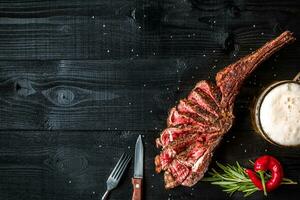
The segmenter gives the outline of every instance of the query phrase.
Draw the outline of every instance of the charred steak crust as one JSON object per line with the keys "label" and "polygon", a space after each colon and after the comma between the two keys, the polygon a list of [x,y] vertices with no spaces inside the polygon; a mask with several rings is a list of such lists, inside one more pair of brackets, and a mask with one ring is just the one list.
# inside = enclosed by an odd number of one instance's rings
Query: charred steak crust
{"label": "charred steak crust", "polygon": [[289,43],[293,42],[295,39],[290,31],[286,31],[270,42],[269,42],[253,53],[240,59],[217,73],[216,78],[216,85],[206,80],[199,81],[186,99],[180,100],[179,104],[171,109],[167,121],[167,127],[156,140],[156,144],[157,148],[162,148],[160,154],[155,157],[155,169],[157,173],[164,171],[165,188],[173,188],[180,185],[187,186],[192,186],[198,182],[204,175],[207,170],[214,151],[216,147],[220,142],[223,136],[231,127],[234,119],[233,108],[235,99],[243,82],[258,65],[284,46]]}

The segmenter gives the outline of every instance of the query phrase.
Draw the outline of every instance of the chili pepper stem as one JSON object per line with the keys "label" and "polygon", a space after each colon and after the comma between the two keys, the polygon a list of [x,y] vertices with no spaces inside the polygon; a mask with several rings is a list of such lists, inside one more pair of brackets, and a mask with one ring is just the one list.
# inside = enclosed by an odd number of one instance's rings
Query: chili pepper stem
{"label": "chili pepper stem", "polygon": [[265,184],[264,171],[258,171],[258,172],[260,176],[263,188],[264,194],[266,196],[267,196],[266,185]]}

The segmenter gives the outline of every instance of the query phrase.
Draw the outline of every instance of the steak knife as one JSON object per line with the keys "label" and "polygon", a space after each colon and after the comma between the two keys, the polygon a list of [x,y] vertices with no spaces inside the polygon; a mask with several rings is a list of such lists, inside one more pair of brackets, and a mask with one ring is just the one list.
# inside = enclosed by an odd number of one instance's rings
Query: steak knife
{"label": "steak knife", "polygon": [[141,136],[140,134],[136,142],[135,148],[134,167],[134,175],[132,179],[133,189],[133,191],[132,200],[141,200],[142,198],[142,189],[143,171],[143,164],[144,150]]}

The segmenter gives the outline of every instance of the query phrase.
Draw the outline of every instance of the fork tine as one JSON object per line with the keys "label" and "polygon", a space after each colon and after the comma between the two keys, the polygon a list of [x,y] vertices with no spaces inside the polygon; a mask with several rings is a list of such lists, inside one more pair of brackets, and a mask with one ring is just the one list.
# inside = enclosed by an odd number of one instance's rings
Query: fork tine
{"label": "fork tine", "polygon": [[129,156],[128,154],[124,153],[124,156],[120,159],[120,163],[119,161],[116,166],[114,171],[112,172],[110,177],[111,177],[115,178],[117,173],[118,173],[126,161]]}
{"label": "fork tine", "polygon": [[117,175],[117,180],[119,181],[122,176],[124,172],[127,167],[127,166],[130,161],[130,159],[128,159],[125,164],[124,166]]}
{"label": "fork tine", "polygon": [[110,179],[108,178],[112,177],[113,174],[117,171],[120,166],[120,165],[123,161],[126,155],[126,153],[123,153],[119,160],[118,161],[114,168],[110,174],[111,175],[107,178]]}
{"label": "fork tine", "polygon": [[114,178],[115,178],[117,173],[118,173],[124,164],[128,157],[128,156],[126,153],[122,160],[118,165],[115,171],[113,171],[115,172],[110,175]]}
{"label": "fork tine", "polygon": [[131,158],[129,155],[128,157],[124,163],[124,165],[122,167],[116,175],[116,179],[119,181],[127,166],[131,159]]}

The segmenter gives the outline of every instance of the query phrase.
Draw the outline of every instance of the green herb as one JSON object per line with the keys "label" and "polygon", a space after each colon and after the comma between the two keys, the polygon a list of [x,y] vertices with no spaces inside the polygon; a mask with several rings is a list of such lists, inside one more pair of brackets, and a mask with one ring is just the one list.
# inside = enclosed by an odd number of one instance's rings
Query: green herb
{"label": "green herb", "polygon": [[[210,182],[214,185],[218,185],[223,188],[223,191],[229,193],[230,196],[234,193],[238,191],[243,192],[245,197],[250,195],[259,190],[252,182],[248,176],[245,172],[245,168],[241,167],[239,163],[237,162],[236,161],[236,165],[229,165],[231,164],[224,165],[220,163],[216,162],[217,166],[221,169],[221,172],[218,171],[214,169],[213,169],[208,173],[212,176],[210,177],[206,177],[201,180],[204,181]],[[297,184],[297,182],[295,182],[289,179],[285,178],[284,177],[281,184]],[[271,177],[271,175],[267,173],[266,172],[267,179]]]}
{"label": "green herb", "polygon": [[224,172],[219,172],[214,169],[213,169],[208,173],[212,176],[210,177],[206,177],[201,180],[210,182],[215,185],[218,185],[222,187],[224,192],[226,192],[230,194],[230,196],[235,192],[239,191],[244,193],[244,196],[248,196],[255,192],[259,190],[252,182],[248,177],[248,176],[244,171],[245,169],[240,166],[238,162],[236,162],[236,166],[231,165],[227,164],[228,165],[223,165],[220,163],[216,162],[217,166]]}

